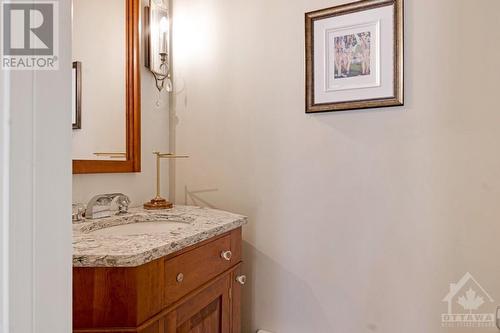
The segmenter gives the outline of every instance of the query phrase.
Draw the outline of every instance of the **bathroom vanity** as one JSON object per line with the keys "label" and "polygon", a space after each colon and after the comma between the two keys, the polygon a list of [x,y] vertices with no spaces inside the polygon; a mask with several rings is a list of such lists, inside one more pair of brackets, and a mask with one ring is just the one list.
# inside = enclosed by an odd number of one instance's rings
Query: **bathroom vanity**
{"label": "bathroom vanity", "polygon": [[123,333],[128,332],[151,333],[195,332],[216,333],[240,332],[240,308],[241,288],[246,279],[241,270],[241,227],[248,222],[246,217],[218,210],[177,205],[173,210],[149,211],[134,209],[124,215],[101,219],[74,225],[73,284],[73,332],[103,333],[108,332]]}

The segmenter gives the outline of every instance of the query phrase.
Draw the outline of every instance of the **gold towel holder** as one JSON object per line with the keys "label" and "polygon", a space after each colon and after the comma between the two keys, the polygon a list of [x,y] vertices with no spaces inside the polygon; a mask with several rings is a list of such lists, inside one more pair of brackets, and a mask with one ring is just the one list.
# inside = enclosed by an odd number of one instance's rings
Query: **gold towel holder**
{"label": "gold towel holder", "polygon": [[152,199],[148,202],[144,204],[144,208],[148,210],[152,210],[169,209],[173,207],[173,203],[169,202],[168,200],[161,197],[160,180],[160,159],[171,159],[186,158],[190,157],[186,155],[178,155],[171,153],[167,153],[153,152],[154,155],[156,155],[156,163],[157,179],[156,188],[157,186],[156,193],[156,197]]}

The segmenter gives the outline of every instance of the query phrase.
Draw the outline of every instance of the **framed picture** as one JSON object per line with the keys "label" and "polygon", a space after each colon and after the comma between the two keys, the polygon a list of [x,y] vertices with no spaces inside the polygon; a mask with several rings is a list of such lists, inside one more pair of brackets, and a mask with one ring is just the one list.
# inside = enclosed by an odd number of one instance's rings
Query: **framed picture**
{"label": "framed picture", "polygon": [[72,129],[81,129],[81,105],[82,85],[81,62],[73,62],[72,77]]}
{"label": "framed picture", "polygon": [[404,72],[403,47],[403,0],[364,0],[352,3],[307,13],[305,17],[306,29],[306,112],[310,113],[396,106],[404,105],[403,76]]}

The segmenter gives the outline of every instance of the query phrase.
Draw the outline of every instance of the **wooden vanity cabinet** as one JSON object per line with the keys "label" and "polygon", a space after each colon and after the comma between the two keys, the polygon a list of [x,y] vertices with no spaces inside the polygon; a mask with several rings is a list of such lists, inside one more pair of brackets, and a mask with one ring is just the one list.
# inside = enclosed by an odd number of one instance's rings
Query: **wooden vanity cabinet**
{"label": "wooden vanity cabinet", "polygon": [[75,333],[123,333],[127,332],[146,333],[240,333],[240,316],[241,285],[237,280],[241,275],[241,227],[230,232],[195,245],[173,254],[138,267],[74,268],[73,291],[73,328]]}

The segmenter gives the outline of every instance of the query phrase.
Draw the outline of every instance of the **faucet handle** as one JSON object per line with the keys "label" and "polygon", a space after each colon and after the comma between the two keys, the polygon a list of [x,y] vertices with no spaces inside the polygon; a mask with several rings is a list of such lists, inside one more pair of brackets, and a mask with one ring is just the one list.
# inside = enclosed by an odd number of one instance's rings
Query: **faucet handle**
{"label": "faucet handle", "polygon": [[85,205],[78,203],[74,204],[72,204],[72,222],[75,223],[79,223],[83,221],[84,221],[84,219]]}
{"label": "faucet handle", "polygon": [[117,214],[119,215],[128,213],[128,209],[131,202],[130,198],[127,196],[123,194],[120,194],[116,196],[114,200],[116,200],[118,207],[118,212]]}

